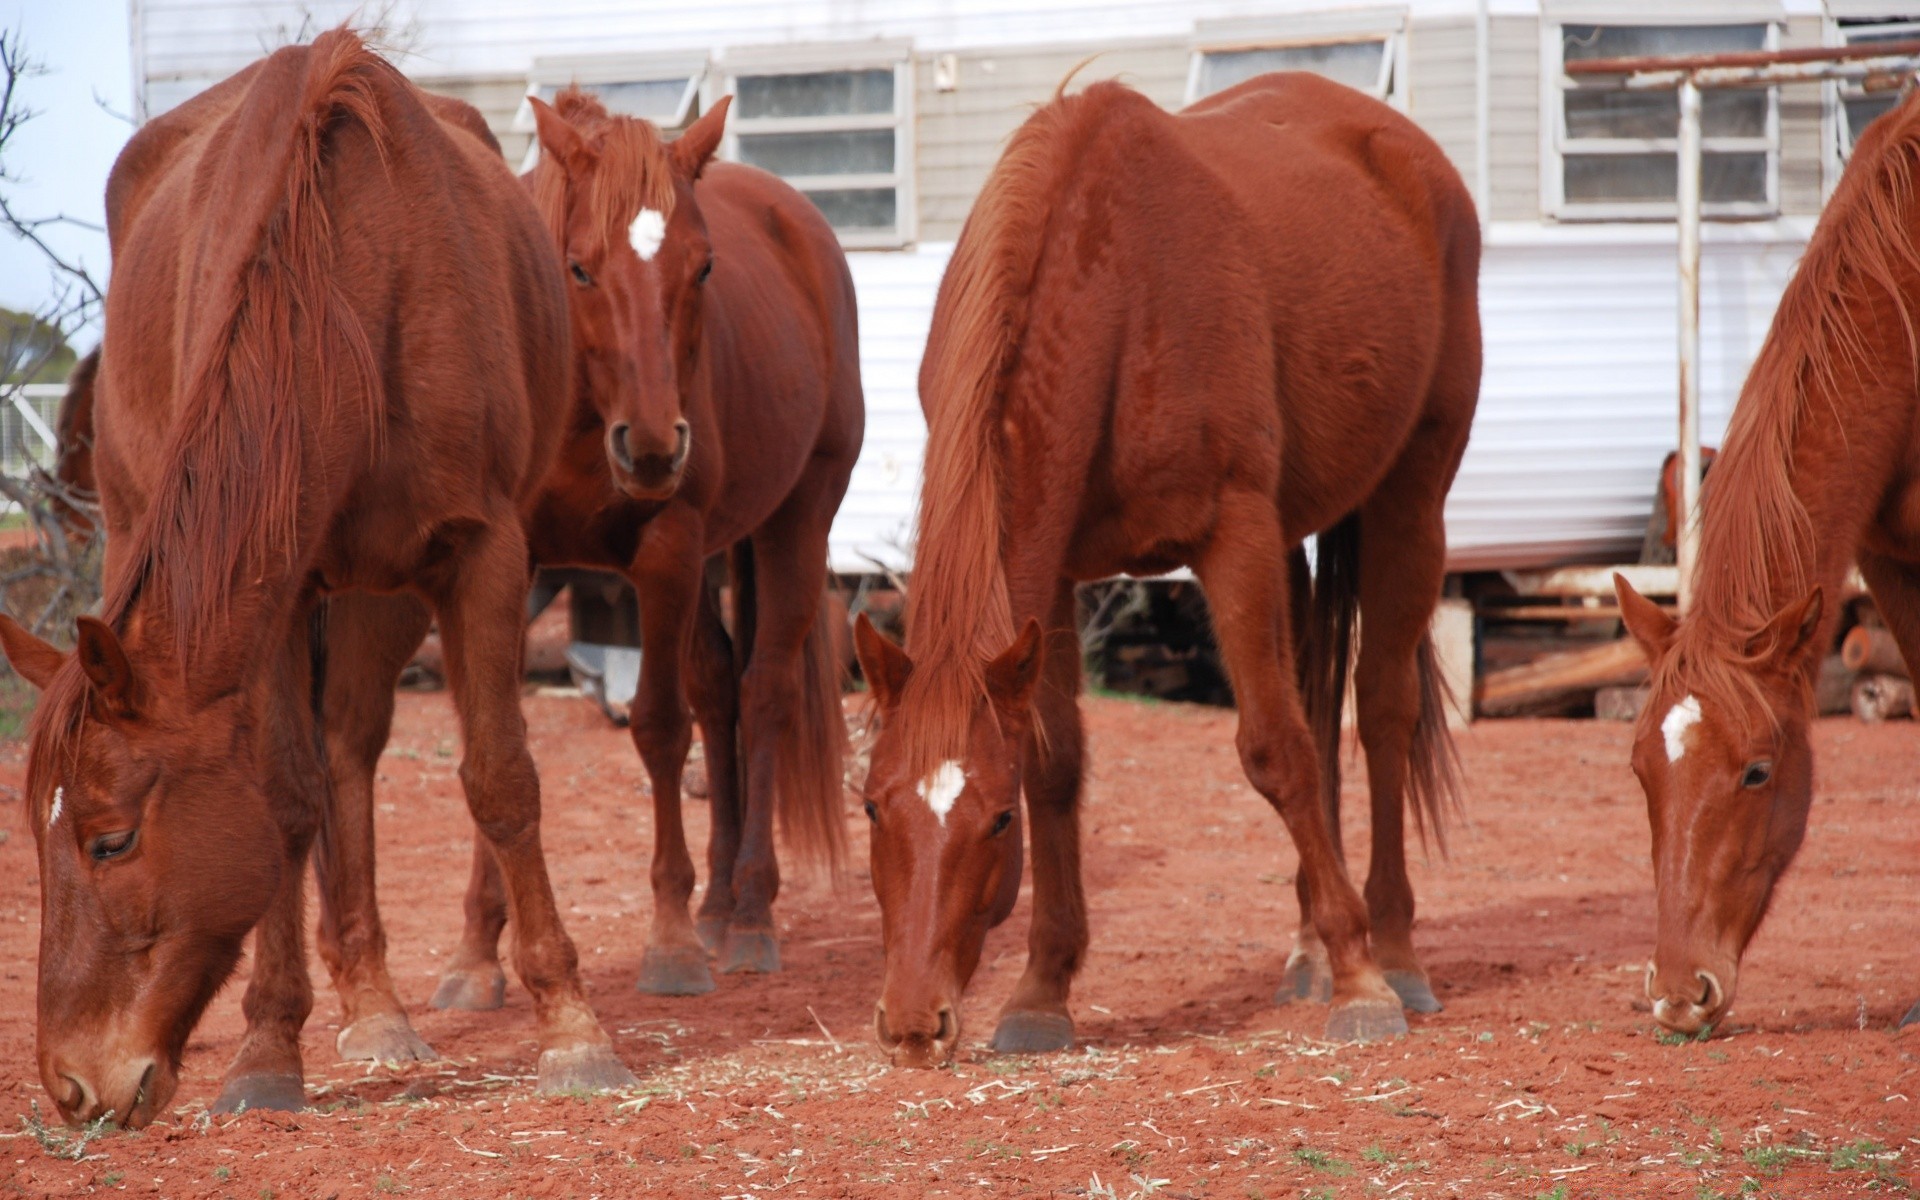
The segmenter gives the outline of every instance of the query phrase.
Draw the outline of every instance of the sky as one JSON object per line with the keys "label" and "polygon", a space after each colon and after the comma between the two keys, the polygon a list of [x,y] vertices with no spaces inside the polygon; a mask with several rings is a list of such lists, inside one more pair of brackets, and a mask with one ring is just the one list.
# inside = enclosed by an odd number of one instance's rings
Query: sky
{"label": "sky", "polygon": [[[106,176],[133,126],[101,109],[96,94],[117,114],[131,113],[132,96],[127,0],[0,0],[0,27],[23,34],[28,53],[47,67],[47,73],[24,82],[24,102],[40,114],[23,126],[8,145],[1,168],[19,180],[1,183],[16,211],[25,217],[64,214],[99,224],[104,222],[103,199]],[[35,249],[0,231],[0,306],[32,311],[54,295],[52,277]],[[109,259],[104,234],[68,227],[47,227],[42,235],[64,253],[78,257],[103,284]],[[99,340],[97,328],[78,335],[75,346],[83,351]]]}

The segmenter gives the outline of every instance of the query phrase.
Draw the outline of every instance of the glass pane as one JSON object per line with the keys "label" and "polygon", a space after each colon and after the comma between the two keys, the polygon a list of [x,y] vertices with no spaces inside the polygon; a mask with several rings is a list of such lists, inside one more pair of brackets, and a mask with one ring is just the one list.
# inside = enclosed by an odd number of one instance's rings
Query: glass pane
{"label": "glass pane", "polygon": [[1383,39],[1304,46],[1279,47],[1205,53],[1203,57],[1200,85],[1200,93],[1207,96],[1267,72],[1293,70],[1313,72],[1373,95],[1378,92],[1386,43]]}
{"label": "glass pane", "polygon": [[738,136],[739,160],[783,176],[890,173],[894,170],[895,134],[891,129]]}
{"label": "glass pane", "polygon": [[1591,59],[1656,55],[1691,55],[1763,50],[1768,26],[1764,24],[1739,25],[1613,26],[1562,25],[1564,53],[1567,62]]}
{"label": "glass pane", "polygon": [[1705,203],[1763,203],[1766,198],[1767,156],[1763,153],[1709,153],[1702,156],[1702,193]]}
{"label": "glass pane", "polygon": [[737,116],[743,119],[886,114],[894,113],[894,71],[890,68],[864,70],[740,77],[737,81]]}
{"label": "glass pane", "polygon": [[[1578,203],[1674,203],[1677,190],[1677,156],[1669,152],[1626,155],[1567,155],[1564,159],[1565,199]],[[1757,153],[1706,153],[1702,159],[1702,193],[1705,203],[1762,203],[1766,200],[1767,154]]]}
{"label": "glass pane", "polygon": [[1843,18],[1839,23],[1843,39],[1848,45],[1877,42],[1894,42],[1920,39],[1920,22],[1910,21],[1891,23],[1874,22],[1868,23],[1859,23]]}
{"label": "glass pane", "polygon": [[895,215],[896,199],[894,188],[877,189],[838,189],[813,191],[805,193],[836,230],[883,231],[894,229],[896,223]]}
{"label": "glass pane", "polygon": [[1570,202],[1587,203],[1622,202],[1674,202],[1676,194],[1676,155],[1668,153],[1629,155],[1568,155],[1564,157],[1565,199]]}
{"label": "glass pane", "polygon": [[[680,104],[689,87],[690,78],[683,76],[678,78],[591,84],[582,85],[582,90],[596,96],[611,113],[637,117],[658,123],[671,121],[679,115]],[[563,85],[541,84],[536,92],[541,99],[551,103]]]}
{"label": "glass pane", "polygon": [[1568,90],[1563,98],[1567,135],[1572,138],[1676,138],[1678,129],[1678,103],[1675,93],[1666,90],[1639,92],[1584,90]]}
{"label": "glass pane", "polygon": [[1862,135],[1869,124],[1897,106],[1900,100],[1900,93],[1891,91],[1844,98],[1844,107],[1848,141],[1856,141]]}

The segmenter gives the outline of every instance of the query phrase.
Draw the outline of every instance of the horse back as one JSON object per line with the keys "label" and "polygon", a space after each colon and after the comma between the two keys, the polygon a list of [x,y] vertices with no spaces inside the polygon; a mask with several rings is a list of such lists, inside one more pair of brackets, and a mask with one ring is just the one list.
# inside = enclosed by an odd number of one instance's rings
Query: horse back
{"label": "horse back", "polygon": [[[373,573],[401,574],[434,515],[477,519],[501,490],[524,502],[553,455],[567,400],[569,364],[564,296],[541,223],[476,121],[464,119],[457,101],[429,99],[384,62],[364,54],[331,82],[313,54],[341,52],[338,39],[280,51],[145,127],[120,157],[108,188],[115,255],[98,448],[109,527],[130,526],[169,462],[153,448],[171,444],[190,419],[248,425],[239,409],[184,412],[202,377],[250,355],[287,355],[274,396],[247,403],[293,407],[313,451],[300,487],[309,530],[370,547]],[[227,346],[252,307],[270,304],[274,284],[306,289],[289,301],[284,346]],[[353,546],[340,544],[328,557],[355,561]],[[288,148],[287,127],[312,134]]]}

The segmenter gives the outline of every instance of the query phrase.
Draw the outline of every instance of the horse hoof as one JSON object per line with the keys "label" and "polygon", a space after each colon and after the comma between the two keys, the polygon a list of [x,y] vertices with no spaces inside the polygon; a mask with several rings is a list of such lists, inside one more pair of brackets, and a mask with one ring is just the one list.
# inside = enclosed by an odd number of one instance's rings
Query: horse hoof
{"label": "horse hoof", "polygon": [[1407,1034],[1408,1026],[1401,1006],[1396,1001],[1377,999],[1359,999],[1334,1007],[1329,1017],[1325,1037],[1329,1042],[1370,1042]]}
{"label": "horse hoof", "polygon": [[781,968],[778,944],[772,933],[764,931],[746,931],[731,929],[726,936],[722,969],[724,973],[777,973]]}
{"label": "horse hoof", "polygon": [[649,947],[644,955],[640,976],[635,985],[637,989],[647,994],[663,996],[689,996],[705,994],[714,991],[715,983],[704,952],[691,948],[665,948]]}
{"label": "horse hoof", "polygon": [[1432,991],[1429,982],[1422,971],[1415,970],[1385,970],[1384,975],[1386,981],[1398,996],[1405,1009],[1424,1014],[1439,1013],[1444,1007]]}
{"label": "horse hoof", "polygon": [[699,917],[696,924],[696,933],[701,944],[710,955],[716,956],[721,953],[725,945],[731,918],[723,916]]}
{"label": "horse hoof", "polygon": [[1325,1004],[1330,1002],[1332,993],[1332,976],[1325,966],[1306,959],[1289,962],[1284,972],[1282,983],[1275,995],[1274,1002],[1277,1006],[1305,1002]]}
{"label": "horse hoof", "polygon": [[609,1045],[588,1045],[582,1047],[544,1051],[538,1060],[537,1087],[542,1094],[575,1094],[627,1090],[638,1086],[638,1079],[617,1057]]}
{"label": "horse hoof", "polygon": [[1061,1013],[1025,1011],[1005,1014],[1001,1019],[992,1038],[991,1047],[996,1053],[1011,1054],[1049,1053],[1071,1049],[1074,1039],[1074,1028],[1071,1018]]}
{"label": "horse hoof", "polygon": [[249,1074],[227,1079],[210,1110],[217,1114],[228,1114],[248,1110],[298,1111],[306,1107],[306,1096],[302,1079],[298,1074]]}
{"label": "horse hoof", "polygon": [[335,1044],[340,1058],[347,1061],[368,1061],[387,1064],[397,1064],[418,1061],[435,1061],[438,1057],[427,1043],[413,1030],[404,1014],[388,1012],[372,1014],[353,1023],[342,1030]]}
{"label": "horse hoof", "polygon": [[433,1008],[442,1010],[489,1011],[503,1007],[506,982],[504,974],[497,965],[490,968],[452,971],[443,977],[430,1003]]}
{"label": "horse hoof", "polygon": [[1920,1025],[1920,1001],[1916,1001],[1914,1005],[1900,1021],[1898,1028]]}

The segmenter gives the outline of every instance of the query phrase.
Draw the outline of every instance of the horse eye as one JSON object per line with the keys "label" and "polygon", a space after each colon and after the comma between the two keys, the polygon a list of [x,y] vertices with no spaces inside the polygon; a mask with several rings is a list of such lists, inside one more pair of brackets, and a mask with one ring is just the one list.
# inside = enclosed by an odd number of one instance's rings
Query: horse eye
{"label": "horse eye", "polygon": [[990,837],[996,837],[1004,833],[1010,826],[1014,816],[1012,808],[1002,812],[996,817],[989,834]]}
{"label": "horse eye", "polygon": [[131,850],[137,842],[138,834],[137,828],[98,836],[89,843],[88,853],[95,862],[103,862],[123,856]]}
{"label": "horse eye", "polygon": [[698,274],[695,280],[696,284],[702,284],[706,282],[713,270],[714,264],[714,260],[710,257],[705,263]]}
{"label": "horse eye", "polygon": [[577,261],[569,260],[569,269],[574,280],[582,286],[593,286],[593,278]]}
{"label": "horse eye", "polygon": [[876,805],[871,800],[864,802],[864,810],[870,821],[877,822],[878,817]]}
{"label": "horse eye", "polygon": [[1762,787],[1768,783],[1771,777],[1772,764],[1764,759],[1750,764],[1746,767],[1741,780],[1741,787],[1748,789],[1754,789]]}

